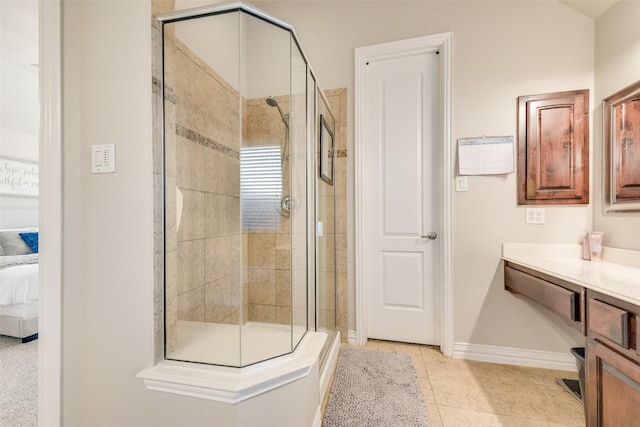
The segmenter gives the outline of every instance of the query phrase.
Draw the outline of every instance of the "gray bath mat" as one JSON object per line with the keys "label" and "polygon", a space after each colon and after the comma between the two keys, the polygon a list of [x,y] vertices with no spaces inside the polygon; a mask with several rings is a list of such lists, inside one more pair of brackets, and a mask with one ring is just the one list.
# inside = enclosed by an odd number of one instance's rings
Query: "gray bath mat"
{"label": "gray bath mat", "polygon": [[428,420],[425,406],[414,368],[410,356],[402,353],[388,352],[343,346],[340,350],[337,366],[323,421],[324,427],[343,426],[428,426]]}

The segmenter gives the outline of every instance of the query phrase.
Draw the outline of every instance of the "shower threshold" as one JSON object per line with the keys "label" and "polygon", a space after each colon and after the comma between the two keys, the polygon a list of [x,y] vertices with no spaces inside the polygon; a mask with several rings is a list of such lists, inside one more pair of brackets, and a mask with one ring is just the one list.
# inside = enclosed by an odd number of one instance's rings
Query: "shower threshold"
{"label": "shower threshold", "polygon": [[[241,364],[245,366],[286,354],[291,352],[292,336],[291,326],[287,325],[255,322],[249,322],[245,324],[241,328],[237,325],[189,321],[178,321],[177,328],[178,343],[175,350],[167,355],[167,359],[236,367]],[[301,337],[306,332],[306,328],[294,326],[293,332],[296,337]]]}
{"label": "shower threshold", "polygon": [[[319,356],[328,334],[312,331],[308,331],[294,352],[243,368],[235,368],[170,360],[161,361],[140,371],[137,376],[142,379],[147,389],[150,390],[216,401],[232,405],[234,411],[240,410],[238,404],[259,395],[263,396],[261,402],[272,401],[282,402],[282,392],[291,393],[289,404],[296,401],[293,405],[312,403],[313,411],[320,413],[321,396],[318,392],[322,391],[322,399],[327,389],[326,385],[335,367],[335,363],[327,363],[320,368]],[[331,360],[337,359],[340,334],[334,334]],[[266,404],[264,418],[280,416],[272,411],[272,406]],[[311,403],[308,398],[316,398],[320,399]],[[275,390],[281,390],[276,394],[270,394]],[[303,394],[299,387],[307,390]]]}

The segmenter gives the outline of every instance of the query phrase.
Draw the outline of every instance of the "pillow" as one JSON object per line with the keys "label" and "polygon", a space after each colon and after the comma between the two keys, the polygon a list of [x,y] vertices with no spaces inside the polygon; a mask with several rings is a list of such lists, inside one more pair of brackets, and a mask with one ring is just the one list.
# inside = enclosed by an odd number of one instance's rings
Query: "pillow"
{"label": "pillow", "polygon": [[38,253],[38,232],[26,232],[24,233],[19,233],[19,235],[29,247],[33,253]]}
{"label": "pillow", "polygon": [[0,231],[0,245],[2,248],[5,255],[13,256],[14,255],[24,255],[32,253],[31,249],[19,235],[20,231],[6,231]]}

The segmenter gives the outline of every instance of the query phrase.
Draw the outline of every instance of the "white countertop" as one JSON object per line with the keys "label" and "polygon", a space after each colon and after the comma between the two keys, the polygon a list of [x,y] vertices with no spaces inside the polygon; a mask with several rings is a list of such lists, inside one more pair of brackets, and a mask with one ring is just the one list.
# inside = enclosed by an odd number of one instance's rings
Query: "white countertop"
{"label": "white countertop", "polygon": [[578,285],[619,299],[640,306],[640,251],[623,250],[605,247],[603,252],[604,262],[581,260],[582,249],[581,245],[503,243],[503,259],[542,272]]}

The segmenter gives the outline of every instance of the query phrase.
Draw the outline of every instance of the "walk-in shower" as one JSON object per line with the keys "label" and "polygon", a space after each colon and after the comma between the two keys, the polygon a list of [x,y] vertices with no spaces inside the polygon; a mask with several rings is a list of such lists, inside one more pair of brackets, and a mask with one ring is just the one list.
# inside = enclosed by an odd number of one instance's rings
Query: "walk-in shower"
{"label": "walk-in shower", "polygon": [[293,352],[308,330],[320,330],[332,337],[336,331],[335,286],[334,189],[318,178],[318,126],[320,114],[335,126],[331,113],[291,27],[249,8],[239,7],[178,14],[162,21],[162,82],[164,149],[163,155],[164,223],[164,333],[165,359],[237,367],[242,367]]}

